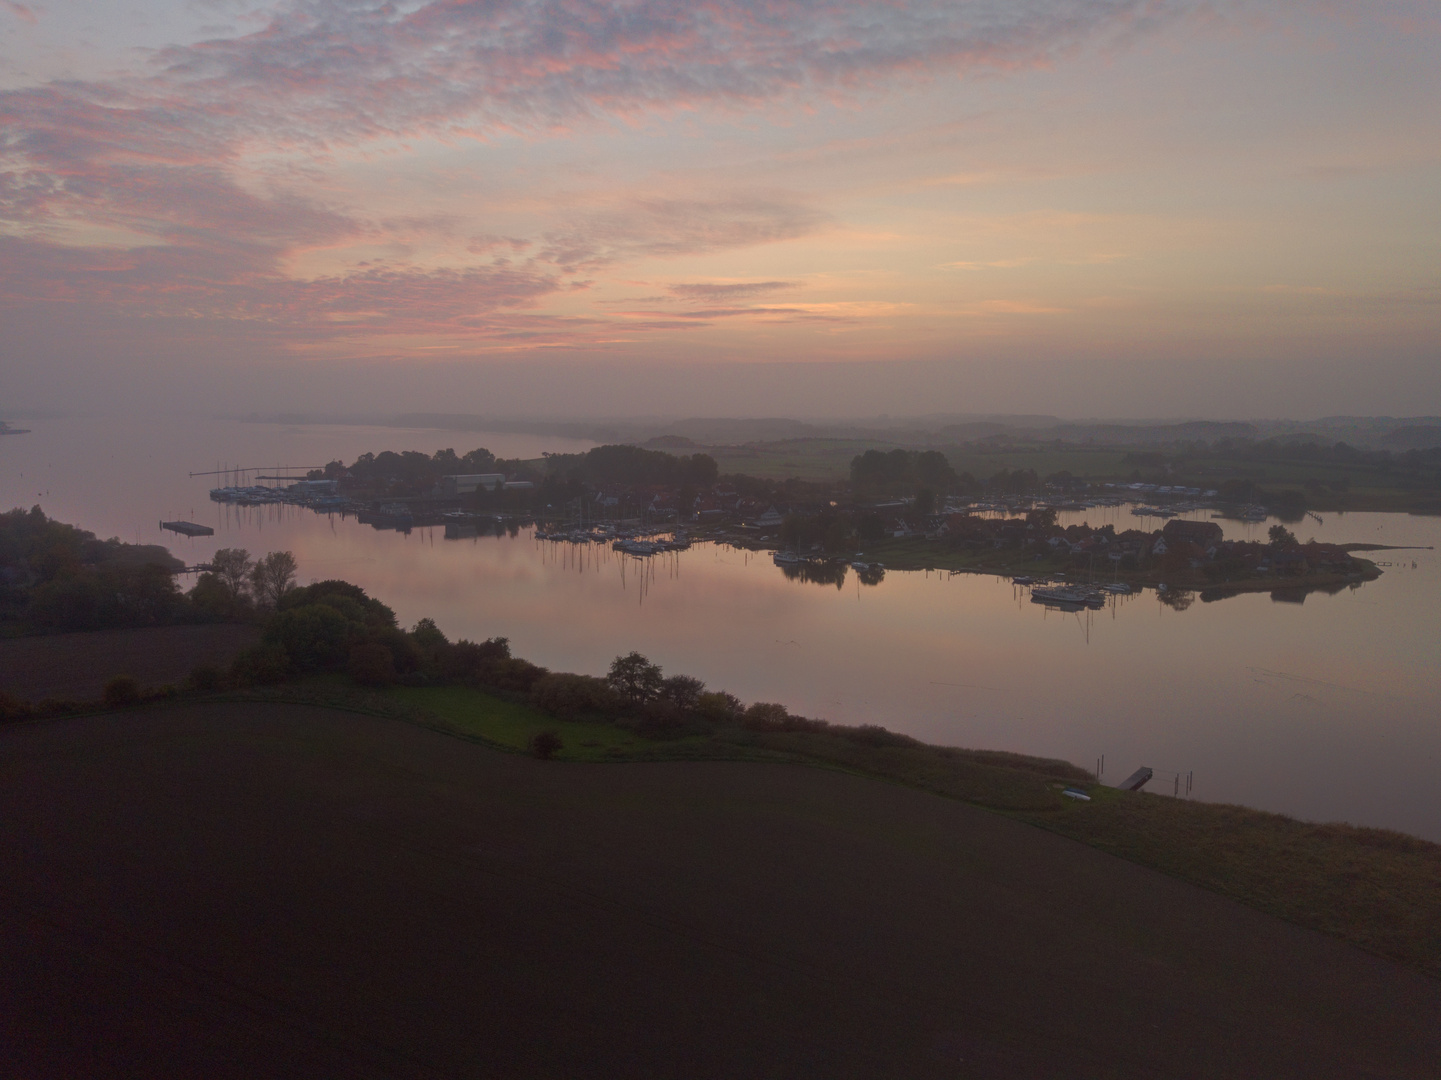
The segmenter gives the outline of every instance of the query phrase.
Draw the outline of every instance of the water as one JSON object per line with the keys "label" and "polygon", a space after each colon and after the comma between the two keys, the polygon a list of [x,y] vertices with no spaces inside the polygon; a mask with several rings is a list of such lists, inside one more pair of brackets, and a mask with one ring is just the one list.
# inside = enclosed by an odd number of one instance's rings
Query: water
{"label": "water", "polygon": [[[1441,841],[1441,564],[1434,549],[1373,553],[1386,571],[1380,580],[1330,596],[1313,592],[1299,605],[1252,593],[1175,611],[1150,592],[1118,599],[1104,611],[1066,614],[1036,606],[1010,581],[992,576],[888,572],[880,585],[864,587],[851,572],[840,588],[788,580],[768,557],[712,544],[642,562],[604,548],[538,542],[528,533],[447,542],[439,528],[404,535],[284,506],[241,510],[208,502],[209,478],[185,475],[223,463],[315,464],[368,451],[486,447],[503,457],[582,449],[575,441],[500,434],[196,422],[155,424],[66,420],[29,423],[34,434],[0,439],[0,505],[30,505],[104,535],[166,544],[189,563],[202,562],[219,546],[294,551],[304,580],[342,576],[388,602],[406,624],[432,616],[451,637],[509,636],[516,654],[557,669],[601,674],[615,655],[637,648],[672,673],[686,672],[748,700],[778,701],[801,713],[845,723],[878,723],[935,742],[1056,756],[1090,767],[1104,753],[1110,783],[1144,764],[1157,770],[1150,789],[1172,791],[1174,774],[1194,774],[1193,797],[1266,808],[1306,818],[1391,827]],[[1402,515],[1328,514],[1290,526],[1301,538],[1431,546],[1441,544],[1441,520]],[[1062,520],[1157,528],[1123,509],[1067,513]],[[183,517],[216,527],[216,536],[191,540],[158,531],[160,518]],[[1266,526],[1225,521],[1227,537],[1263,537]]]}

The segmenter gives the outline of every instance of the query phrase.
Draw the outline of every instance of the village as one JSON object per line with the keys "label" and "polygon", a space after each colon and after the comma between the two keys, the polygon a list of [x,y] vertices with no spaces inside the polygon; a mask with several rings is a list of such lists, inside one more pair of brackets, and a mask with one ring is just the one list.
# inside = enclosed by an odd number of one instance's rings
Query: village
{"label": "village", "polygon": [[[1354,555],[1355,546],[1300,541],[1281,524],[1272,527],[1265,541],[1226,539],[1218,519],[1255,523],[1268,519],[1266,506],[1220,502],[1217,490],[1177,485],[1092,483],[1069,476],[1001,475],[982,483],[953,474],[940,455],[893,456],[891,475],[878,477],[858,458],[852,482],[771,481],[742,475],[721,477],[705,454],[684,457],[628,446],[609,446],[565,458],[558,455],[536,461],[498,461],[484,451],[365,455],[349,468],[338,462],[277,487],[236,484],[211,490],[211,499],[241,506],[288,504],[349,517],[378,529],[443,528],[447,540],[511,534],[532,526],[539,542],[609,545],[625,555],[643,558],[707,541],[769,553],[788,577],[838,586],[852,569],[862,584],[877,584],[887,569],[990,573],[1011,577],[1039,603],[1068,608],[1096,606],[1107,596],[1151,586],[1177,603],[1197,590],[1205,600],[1245,591],[1335,589],[1379,576],[1374,564]],[[1127,506],[1141,527],[1162,519],[1160,528],[1060,523],[1060,515],[1095,510],[1114,516]],[[493,471],[439,471],[474,463]],[[939,495],[935,489],[967,489]]]}

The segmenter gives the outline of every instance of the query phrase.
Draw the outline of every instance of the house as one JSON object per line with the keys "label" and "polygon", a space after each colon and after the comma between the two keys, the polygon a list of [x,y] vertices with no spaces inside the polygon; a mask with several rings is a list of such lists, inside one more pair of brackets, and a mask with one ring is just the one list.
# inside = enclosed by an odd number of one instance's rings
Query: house
{"label": "house", "polygon": [[1305,553],[1298,548],[1289,548],[1275,552],[1272,556],[1272,563],[1278,573],[1287,573],[1302,574],[1308,570],[1308,563]]}
{"label": "house", "polygon": [[760,527],[769,527],[778,526],[783,522],[784,518],[777,510],[775,506],[770,506],[766,511],[757,518],[754,523]]}
{"label": "house", "polygon": [[436,494],[450,499],[474,493],[479,490],[493,491],[505,484],[505,474],[464,474],[441,476],[436,488]]}
{"label": "house", "polygon": [[725,509],[715,497],[698,496],[693,505],[693,520],[700,522],[709,522],[718,520],[725,515]]}

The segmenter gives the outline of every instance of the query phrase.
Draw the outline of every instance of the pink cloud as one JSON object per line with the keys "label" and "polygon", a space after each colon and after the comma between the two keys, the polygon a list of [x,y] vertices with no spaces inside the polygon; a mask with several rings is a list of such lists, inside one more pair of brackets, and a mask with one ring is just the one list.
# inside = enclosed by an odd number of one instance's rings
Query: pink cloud
{"label": "pink cloud", "polygon": [[765,281],[760,282],[710,283],[684,283],[667,286],[667,290],[675,297],[692,302],[714,302],[722,300],[736,300],[796,287],[795,283],[782,281]]}
{"label": "pink cloud", "polygon": [[35,25],[37,21],[36,13],[28,7],[13,0],[0,0],[0,6],[22,21],[30,25]]}
{"label": "pink cloud", "polygon": [[303,337],[328,338],[362,329],[369,333],[451,333],[467,335],[484,328],[495,313],[527,307],[561,288],[554,275],[502,267],[431,271],[379,267],[341,276],[296,280],[281,276],[265,258],[189,247],[153,247],[124,250],[71,247],[0,237],[0,306],[80,302],[122,313],[144,313],[149,316],[240,320]]}
{"label": "pink cloud", "polygon": [[[0,92],[0,222],[8,226],[0,302],[86,301],[146,314],[190,312],[290,326],[419,327],[427,321],[458,332],[476,332],[467,312],[485,318],[566,289],[563,276],[639,257],[676,256],[777,242],[813,233],[827,224],[816,209],[782,197],[638,198],[566,219],[540,238],[476,236],[468,253],[493,259],[489,266],[440,271],[367,266],[349,275],[293,281],[283,269],[298,252],[413,230],[451,228],[457,223],[416,219],[375,221],[288,182],[237,179],[260,155],[313,152],[384,138],[546,132],[682,109],[743,110],[787,98],[808,103],[879,88],[893,81],[1040,64],[1083,43],[1113,38],[1198,7],[1202,0],[898,0],[883,3],[830,0],[433,0],[412,8],[338,0],[291,0],[258,33],[159,51],[147,73],[105,81],[54,83]],[[676,286],[675,296],[716,306],[784,283],[748,286]],[[116,253],[73,239],[87,228],[119,229],[146,238],[147,245]],[[17,18],[34,18],[25,5],[1,0]],[[708,317],[730,317],[729,309],[715,306]]]}

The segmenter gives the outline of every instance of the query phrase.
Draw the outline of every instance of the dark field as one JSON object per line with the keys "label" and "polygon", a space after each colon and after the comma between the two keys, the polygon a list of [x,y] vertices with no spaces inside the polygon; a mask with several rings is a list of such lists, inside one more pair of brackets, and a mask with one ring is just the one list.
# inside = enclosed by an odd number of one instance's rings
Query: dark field
{"label": "dark field", "polygon": [[245,703],[182,707],[14,725],[0,735],[0,1073],[7,1076],[1084,1077],[1435,1077],[1441,1058],[1441,982],[1058,836],[923,792],[820,769],[750,763],[573,764],[536,762],[393,721],[302,706]]}
{"label": "dark field", "polygon": [[196,665],[205,664],[227,667],[236,654],[259,639],[258,627],[234,623],[94,631],[0,640],[0,692],[31,702],[49,698],[80,701],[99,700],[106,682],[116,675],[132,675],[145,687],[182,683]]}

